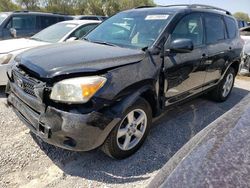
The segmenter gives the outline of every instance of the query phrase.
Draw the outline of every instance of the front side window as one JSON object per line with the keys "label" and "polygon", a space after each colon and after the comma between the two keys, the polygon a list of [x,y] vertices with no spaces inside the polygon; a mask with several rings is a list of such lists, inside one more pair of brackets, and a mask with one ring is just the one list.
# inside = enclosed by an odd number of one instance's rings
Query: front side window
{"label": "front side window", "polygon": [[137,48],[139,49],[151,46],[156,40],[160,34],[169,22],[171,16],[167,14],[159,14],[147,12],[141,12],[124,12],[120,13],[110,18],[101,24],[88,34],[85,38],[90,41],[96,41],[109,43],[123,47],[133,48]]}
{"label": "front side window", "polygon": [[54,43],[58,42],[69,33],[74,30],[77,26],[77,24],[63,23],[59,23],[54,25],[53,25],[43,30],[32,37],[31,38],[31,39],[41,41],[47,42]]}
{"label": "front side window", "polygon": [[36,27],[36,16],[29,15],[25,16],[23,15],[19,15],[21,16],[13,16],[7,25],[7,28],[13,28],[17,30],[24,30],[35,29]]}
{"label": "front side window", "polygon": [[238,30],[237,25],[234,19],[226,17],[225,18],[225,22],[227,27],[228,35],[229,38],[232,39],[236,37],[237,31]]}
{"label": "front side window", "polygon": [[79,28],[71,34],[69,38],[74,37],[78,39],[82,38],[83,37],[89,32],[94,29],[97,25],[98,24],[88,24],[90,25],[86,25]]}
{"label": "front side window", "polygon": [[206,15],[205,18],[206,36],[206,40],[208,44],[216,43],[221,41],[225,39],[225,25],[223,21],[221,16],[213,15]]}
{"label": "front side window", "polygon": [[192,14],[185,17],[178,23],[173,32],[171,36],[171,39],[172,41],[178,39],[189,39],[193,41],[194,46],[198,46],[203,44],[203,37],[204,35],[202,21],[200,14]]}

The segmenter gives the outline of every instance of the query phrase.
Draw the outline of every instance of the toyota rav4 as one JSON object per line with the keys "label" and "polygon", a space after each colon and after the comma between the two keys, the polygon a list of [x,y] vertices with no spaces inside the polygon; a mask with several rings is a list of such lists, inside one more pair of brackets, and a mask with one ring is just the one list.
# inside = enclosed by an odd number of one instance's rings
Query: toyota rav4
{"label": "toyota rav4", "polygon": [[167,108],[192,97],[205,93],[209,93],[213,99],[220,102],[225,101],[229,96],[234,84],[235,76],[238,72],[241,52],[243,45],[239,35],[237,22],[229,12],[215,7],[200,5],[183,5],[179,6],[153,7],[140,7],[119,13],[108,19],[93,30],[81,41],[45,46],[27,51],[15,58],[13,65],[8,71],[9,83],[7,87],[8,102],[19,116],[35,134],[46,142],[67,149],[77,151],[87,151],[100,148],[111,157],[118,159],[126,158],[136,152],[142,145],[149,132],[153,118],[161,114]]}

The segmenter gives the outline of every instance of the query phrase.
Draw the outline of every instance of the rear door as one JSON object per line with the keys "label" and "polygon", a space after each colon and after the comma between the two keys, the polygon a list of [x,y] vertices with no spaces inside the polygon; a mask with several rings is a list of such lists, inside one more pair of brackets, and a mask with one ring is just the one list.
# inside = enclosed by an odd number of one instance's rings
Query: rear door
{"label": "rear door", "polygon": [[39,24],[38,25],[39,30],[42,30],[58,22],[58,18],[55,16],[38,16],[37,19]]}
{"label": "rear door", "polygon": [[[192,39],[194,46],[194,50],[189,53],[170,53],[170,55],[165,57],[164,64],[165,62],[165,77],[167,84],[167,90],[165,93],[166,101],[166,105],[179,101],[199,92],[201,92],[205,77],[205,71],[203,65],[203,57],[207,50],[204,44],[204,30],[202,18],[201,14],[197,13],[193,13],[186,16],[179,21],[175,28],[170,36],[170,41],[173,41],[177,39]],[[168,48],[166,45],[166,49]]]}
{"label": "rear door", "polygon": [[231,41],[227,39],[227,32],[224,20],[222,15],[209,13],[205,13],[207,14],[204,14],[204,19],[206,34],[206,41],[208,52],[207,60],[204,63],[206,70],[205,86],[208,87],[218,82],[221,77],[223,69],[225,65],[228,60],[229,56],[228,56],[232,48],[231,45]]}

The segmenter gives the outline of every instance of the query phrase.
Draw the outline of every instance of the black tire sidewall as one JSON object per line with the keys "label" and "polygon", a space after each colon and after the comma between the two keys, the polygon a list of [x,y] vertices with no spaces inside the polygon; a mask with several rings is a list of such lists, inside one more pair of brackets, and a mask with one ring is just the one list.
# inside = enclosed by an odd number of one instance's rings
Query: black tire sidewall
{"label": "black tire sidewall", "polygon": [[[115,127],[110,134],[108,138],[108,145],[109,155],[114,158],[119,159],[123,159],[128,157],[135,153],[142,145],[144,142],[149,132],[152,122],[152,112],[150,106],[147,101],[141,98],[139,98],[133,105],[126,110],[122,116],[121,120]],[[135,109],[139,109],[143,110],[146,114],[147,118],[147,124],[145,132],[142,138],[138,144],[133,148],[129,150],[125,151],[120,149],[117,143],[117,134],[120,124],[127,115],[127,114]]]}

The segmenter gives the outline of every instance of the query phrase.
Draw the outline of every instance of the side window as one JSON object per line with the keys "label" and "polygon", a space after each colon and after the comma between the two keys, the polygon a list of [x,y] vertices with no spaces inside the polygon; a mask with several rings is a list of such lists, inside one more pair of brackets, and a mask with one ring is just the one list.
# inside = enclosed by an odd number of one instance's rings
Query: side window
{"label": "side window", "polygon": [[84,17],[82,18],[80,19],[82,20],[100,20],[96,17]]}
{"label": "side window", "polygon": [[13,16],[10,20],[6,27],[9,29],[11,28],[15,28],[17,30],[24,30],[35,29],[36,27],[36,16],[29,15],[25,16],[27,15],[21,15],[19,16]]}
{"label": "side window", "polygon": [[86,34],[97,26],[97,24],[92,24],[90,25],[86,25],[79,28],[71,34],[69,38],[74,37],[78,38],[77,39],[81,38],[86,35]]}
{"label": "side window", "polygon": [[200,14],[192,14],[185,17],[178,23],[173,32],[171,38],[172,41],[176,39],[191,39],[193,42],[194,46],[198,46],[203,44],[203,37],[204,35],[202,21]]}
{"label": "side window", "polygon": [[206,39],[207,43],[211,44],[212,43],[216,43],[225,39],[225,25],[223,21],[221,16],[213,15],[206,15],[205,18],[206,35]]}
{"label": "side window", "polygon": [[61,21],[65,21],[65,18],[63,17],[58,17],[58,21],[61,22]]}
{"label": "side window", "polygon": [[227,17],[225,17],[225,22],[227,27],[228,37],[231,39],[235,38],[237,33],[238,27],[237,29],[237,24],[235,20],[231,18]]}
{"label": "side window", "polygon": [[53,16],[38,16],[40,17],[41,29],[47,28],[47,27],[56,23],[57,23],[57,17]]}

